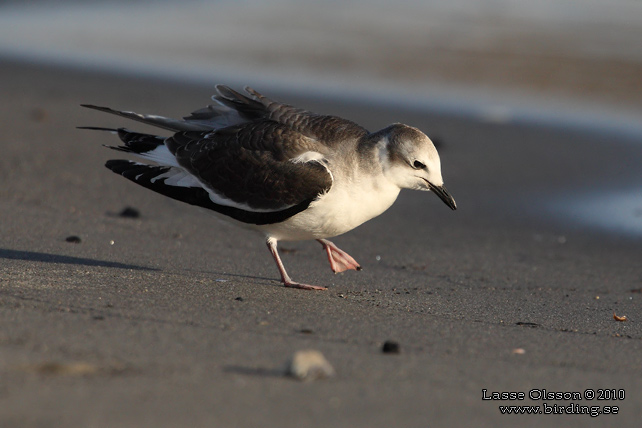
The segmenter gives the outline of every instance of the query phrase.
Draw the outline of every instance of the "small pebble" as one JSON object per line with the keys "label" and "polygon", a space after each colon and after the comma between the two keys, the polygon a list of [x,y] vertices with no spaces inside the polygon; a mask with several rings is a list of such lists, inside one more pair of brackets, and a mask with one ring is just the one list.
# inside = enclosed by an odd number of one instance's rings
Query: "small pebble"
{"label": "small pebble", "polygon": [[65,240],[66,242],[73,243],[81,243],[81,238],[77,236],[71,235],[73,236],[68,236]]}
{"label": "small pebble", "polygon": [[243,300],[244,302],[244,298],[242,297],[236,297],[234,300],[242,302]]}
{"label": "small pebble", "polygon": [[138,218],[140,217],[140,213],[137,209],[127,206],[122,210],[119,214],[120,217],[129,218]]}
{"label": "small pebble", "polygon": [[398,343],[397,342],[388,340],[388,341],[384,342],[383,346],[382,347],[382,352],[386,354],[399,354],[400,352],[400,347]]}
{"label": "small pebble", "polygon": [[522,348],[516,348],[512,350],[512,353],[515,354],[522,355],[526,353],[526,351]]}
{"label": "small pebble", "polygon": [[334,376],[335,372],[334,369],[320,351],[312,350],[302,350],[295,352],[288,363],[286,373],[293,378],[304,381],[315,380]]}

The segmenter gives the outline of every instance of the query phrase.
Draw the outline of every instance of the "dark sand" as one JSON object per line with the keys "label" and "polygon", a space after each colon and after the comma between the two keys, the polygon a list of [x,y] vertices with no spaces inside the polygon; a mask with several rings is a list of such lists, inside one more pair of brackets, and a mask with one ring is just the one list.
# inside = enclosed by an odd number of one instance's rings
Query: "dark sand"
{"label": "dark sand", "polygon": [[[642,146],[620,135],[520,124],[492,124],[456,117],[318,100],[256,88],[279,99],[321,112],[343,115],[375,130],[397,120],[417,126],[439,139],[446,184],[460,207],[453,213],[432,194],[405,191],[389,212],[334,241],[360,261],[365,270],[333,276],[317,242],[283,243],[283,260],[295,280],[330,286],[324,293],[281,288],[276,269],[260,236],[222,223],[199,209],[164,198],[118,177],[103,167],[104,161],[119,155],[100,146],[115,143],[115,136],[74,129],[80,125],[144,127],[77,106],[85,102],[138,111],[179,116],[208,103],[216,78],[209,87],[6,63],[2,66],[0,194],[0,427],[71,427],[255,427],[601,426],[636,427],[642,419],[642,243],[639,238],[610,235],[540,214],[546,197],[561,197],[579,190],[639,187],[642,182]],[[572,401],[580,405],[620,407],[618,415],[501,415],[498,405],[568,405],[567,400],[529,400],[528,391],[580,392],[604,389],[625,389],[624,401]],[[304,384],[281,375],[281,367],[294,351],[307,348],[320,349],[337,370],[333,378]],[[527,398],[520,402],[482,400],[482,390],[524,392]],[[380,349],[386,339],[400,343],[399,355],[383,354]],[[126,205],[141,211],[138,220],[117,216]],[[613,313],[629,316],[627,322],[614,321]],[[70,235],[81,237],[81,244],[64,241]]]}

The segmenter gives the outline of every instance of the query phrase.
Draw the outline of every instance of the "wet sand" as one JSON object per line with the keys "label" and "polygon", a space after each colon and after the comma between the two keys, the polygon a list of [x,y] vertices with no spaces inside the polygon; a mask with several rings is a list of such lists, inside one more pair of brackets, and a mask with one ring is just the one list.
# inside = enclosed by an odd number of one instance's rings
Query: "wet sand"
{"label": "wet sand", "polygon": [[[474,420],[476,426],[635,426],[642,416],[642,330],[640,326],[642,274],[642,242],[636,237],[609,234],[543,213],[546,201],[590,189],[613,190],[642,184],[640,142],[622,135],[531,124],[485,122],[457,116],[311,98],[256,88],[278,99],[320,112],[342,115],[375,130],[395,121],[416,125],[439,141],[445,180],[460,209],[453,213],[432,194],[405,191],[387,213],[334,241],[361,262],[364,271],[332,275],[318,243],[284,243],[284,261],[293,279],[330,286],[324,293],[284,289],[261,236],[219,222],[204,211],[162,197],[124,180],[103,167],[104,161],[119,155],[100,146],[116,142],[112,135],[74,129],[79,125],[124,126],[145,131],[146,127],[78,107],[82,102],[179,117],[208,103],[216,79],[208,86],[8,63],[2,68],[0,188],[0,426],[174,427],[249,426],[417,427],[466,425]],[[568,405],[569,400],[529,400],[529,390],[580,392],[603,389],[625,389],[625,400],[573,401],[583,406],[619,406],[618,415],[501,415],[498,405]],[[334,378],[304,383],[282,376],[282,366],[295,350],[320,349],[337,371]],[[482,400],[482,390],[524,392],[527,399],[519,402]],[[380,352],[384,340],[398,341],[401,351],[397,356]],[[117,214],[128,205],[140,211],[140,218],[123,218]],[[615,321],[612,313],[629,316],[626,322]],[[79,236],[81,243],[66,242],[68,236]]]}

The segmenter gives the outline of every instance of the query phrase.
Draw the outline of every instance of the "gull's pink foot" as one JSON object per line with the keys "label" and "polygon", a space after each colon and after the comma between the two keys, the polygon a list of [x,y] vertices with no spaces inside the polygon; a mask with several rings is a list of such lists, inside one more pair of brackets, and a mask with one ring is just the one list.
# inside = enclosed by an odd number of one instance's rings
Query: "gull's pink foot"
{"label": "gull's pink foot", "polygon": [[323,239],[316,239],[322,245],[327,254],[331,269],[335,273],[342,272],[348,270],[361,270],[361,266],[347,253],[340,249],[330,241]]}
{"label": "gull's pink foot", "polygon": [[281,281],[285,287],[307,290],[326,290],[327,287],[311,285],[299,283],[292,281],[287,273],[281,260],[278,254],[277,247],[277,241],[272,238],[268,238],[266,243],[274,259],[278,269],[281,277]]}
{"label": "gull's pink foot", "polygon": [[327,287],[312,285],[299,283],[291,281],[292,280],[286,281],[282,280],[282,283],[283,281],[285,287],[295,288],[305,290],[325,290],[328,288]]}

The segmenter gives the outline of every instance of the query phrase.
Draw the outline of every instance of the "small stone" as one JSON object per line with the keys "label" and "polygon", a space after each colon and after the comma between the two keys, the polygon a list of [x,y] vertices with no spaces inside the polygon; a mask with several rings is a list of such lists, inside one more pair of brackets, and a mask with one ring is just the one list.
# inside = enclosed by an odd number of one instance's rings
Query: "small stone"
{"label": "small stone", "polygon": [[315,380],[334,376],[335,372],[334,369],[326,359],[321,352],[314,350],[301,350],[296,352],[295,352],[287,366],[286,374],[299,380],[306,381]]}
{"label": "small stone", "polygon": [[233,300],[237,301],[241,301],[240,302],[244,301],[244,298],[242,297],[237,297]]}
{"label": "small stone", "polygon": [[129,218],[138,218],[140,217],[140,213],[137,209],[127,206],[122,210],[119,214],[120,217]]}
{"label": "small stone", "polygon": [[512,350],[512,353],[515,354],[522,355],[526,353],[526,351],[522,348],[516,348]]}
{"label": "small stone", "polygon": [[400,347],[398,343],[397,342],[388,340],[388,341],[384,342],[383,346],[382,347],[382,352],[386,354],[399,354],[400,352]]}
{"label": "small stone", "polygon": [[65,240],[66,242],[73,243],[81,243],[81,238],[77,236],[73,235],[72,236],[68,236]]}

